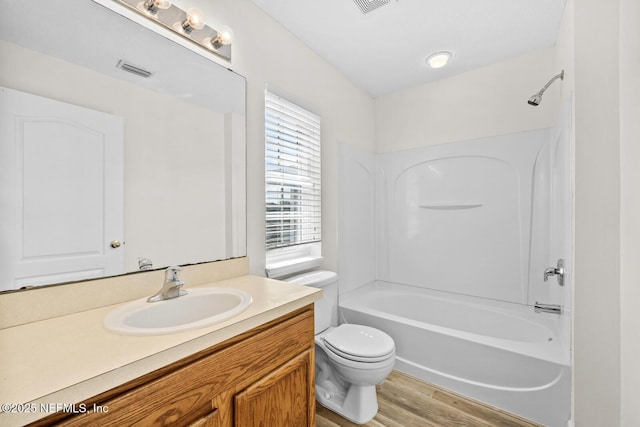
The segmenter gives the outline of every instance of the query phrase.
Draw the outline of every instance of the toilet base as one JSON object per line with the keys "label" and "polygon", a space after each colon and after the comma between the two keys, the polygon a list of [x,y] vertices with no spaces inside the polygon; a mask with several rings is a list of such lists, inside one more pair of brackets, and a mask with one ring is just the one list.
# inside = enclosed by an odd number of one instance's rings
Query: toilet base
{"label": "toilet base", "polygon": [[357,424],[364,424],[371,420],[377,414],[378,406],[375,386],[360,386],[351,384],[346,393],[329,381],[326,381],[321,384],[316,384],[316,399],[320,404],[328,409]]}

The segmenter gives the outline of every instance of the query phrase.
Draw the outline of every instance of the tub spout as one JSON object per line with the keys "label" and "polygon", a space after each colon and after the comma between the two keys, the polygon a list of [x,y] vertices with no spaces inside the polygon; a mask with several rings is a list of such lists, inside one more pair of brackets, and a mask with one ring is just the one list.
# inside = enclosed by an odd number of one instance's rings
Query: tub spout
{"label": "tub spout", "polygon": [[536,301],[535,305],[534,306],[534,311],[537,313],[543,312],[555,314],[562,314],[562,308],[560,305],[552,304],[543,304]]}

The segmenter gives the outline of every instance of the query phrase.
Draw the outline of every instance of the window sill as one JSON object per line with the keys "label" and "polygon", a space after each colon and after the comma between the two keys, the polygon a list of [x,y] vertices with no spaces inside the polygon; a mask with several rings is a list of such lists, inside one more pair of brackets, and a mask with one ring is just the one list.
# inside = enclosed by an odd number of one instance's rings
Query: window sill
{"label": "window sill", "polygon": [[267,264],[265,269],[267,277],[272,278],[281,278],[305,271],[317,268],[321,265],[323,258],[321,257],[307,256],[275,262],[271,262]]}

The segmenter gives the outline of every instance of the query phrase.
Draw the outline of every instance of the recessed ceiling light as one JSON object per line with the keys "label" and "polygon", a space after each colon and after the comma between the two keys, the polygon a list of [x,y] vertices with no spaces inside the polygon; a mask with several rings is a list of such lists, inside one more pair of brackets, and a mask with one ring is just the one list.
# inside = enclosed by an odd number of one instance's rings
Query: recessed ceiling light
{"label": "recessed ceiling light", "polygon": [[448,63],[452,56],[452,53],[446,51],[437,52],[432,54],[426,59],[426,63],[432,68],[439,68],[444,67]]}

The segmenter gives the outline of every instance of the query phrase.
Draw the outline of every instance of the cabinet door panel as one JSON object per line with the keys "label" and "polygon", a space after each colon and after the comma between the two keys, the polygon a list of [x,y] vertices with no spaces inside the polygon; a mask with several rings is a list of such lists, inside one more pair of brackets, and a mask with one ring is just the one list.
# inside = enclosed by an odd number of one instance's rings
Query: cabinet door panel
{"label": "cabinet door panel", "polygon": [[221,427],[220,420],[220,412],[217,408],[205,416],[190,424],[188,427]]}
{"label": "cabinet door panel", "polygon": [[235,399],[236,417],[236,425],[242,427],[258,426],[269,427],[273,426],[288,427],[307,427],[315,424],[314,417],[309,408],[314,406],[315,396],[313,390],[313,382],[309,383],[310,377],[313,381],[313,354],[312,350],[304,352],[238,394]]}
{"label": "cabinet door panel", "polygon": [[187,425],[187,427],[233,427],[233,409],[233,399],[234,397],[233,390],[229,390],[215,397],[211,401],[211,406],[213,409],[206,415]]}

